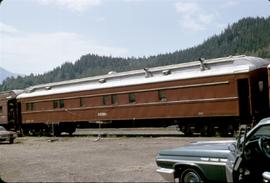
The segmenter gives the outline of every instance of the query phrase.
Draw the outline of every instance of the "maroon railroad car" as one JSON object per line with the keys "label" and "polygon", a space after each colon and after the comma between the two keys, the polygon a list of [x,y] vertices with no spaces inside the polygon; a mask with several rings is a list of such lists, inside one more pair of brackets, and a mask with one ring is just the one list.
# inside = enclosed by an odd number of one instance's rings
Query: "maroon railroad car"
{"label": "maroon railroad car", "polygon": [[12,91],[0,92],[0,124],[9,130],[16,130],[16,131],[21,129],[20,123],[21,119],[20,120],[21,115],[20,106],[19,107],[16,99],[17,95],[23,92],[22,90],[14,90]]}
{"label": "maroon railroad car", "polygon": [[267,68],[270,62],[261,58],[246,56],[232,56],[222,58],[203,60],[180,64],[131,71],[119,73],[112,72],[106,75],[53,83],[44,84],[30,87],[26,89],[23,93],[17,96],[18,101],[21,106],[22,127],[27,131],[34,129],[34,131],[47,131],[52,129],[58,134],[64,131],[73,133],[76,125],[82,122],[97,121],[109,121],[113,124],[124,125],[129,122],[133,124],[140,123],[146,125],[158,123],[162,122],[169,125],[175,123],[179,126],[180,130],[187,134],[194,132],[199,132],[204,135],[212,135],[219,128],[221,132],[232,133],[241,123],[250,124],[268,115],[269,111],[268,79]]}

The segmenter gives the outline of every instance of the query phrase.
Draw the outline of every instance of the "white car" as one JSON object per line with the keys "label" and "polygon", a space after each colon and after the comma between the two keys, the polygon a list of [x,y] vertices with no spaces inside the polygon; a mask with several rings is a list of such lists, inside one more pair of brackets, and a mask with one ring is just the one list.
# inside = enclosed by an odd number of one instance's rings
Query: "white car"
{"label": "white car", "polygon": [[17,136],[17,133],[12,131],[8,131],[2,126],[0,126],[0,139],[1,143],[3,141],[7,141],[11,144],[15,143],[14,142],[14,140]]}

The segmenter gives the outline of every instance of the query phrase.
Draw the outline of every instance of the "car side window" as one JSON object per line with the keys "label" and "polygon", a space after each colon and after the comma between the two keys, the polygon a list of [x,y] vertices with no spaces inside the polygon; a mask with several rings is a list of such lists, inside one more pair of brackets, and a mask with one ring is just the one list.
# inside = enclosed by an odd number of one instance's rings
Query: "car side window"
{"label": "car side window", "polygon": [[270,125],[266,125],[264,126],[263,126],[257,130],[254,134],[256,136],[270,136]]}

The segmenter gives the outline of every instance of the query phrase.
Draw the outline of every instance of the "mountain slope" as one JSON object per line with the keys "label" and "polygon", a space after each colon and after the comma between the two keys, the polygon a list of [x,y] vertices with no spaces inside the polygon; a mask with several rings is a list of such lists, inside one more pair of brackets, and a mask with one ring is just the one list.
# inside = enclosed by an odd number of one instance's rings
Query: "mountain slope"
{"label": "mountain slope", "polygon": [[238,21],[238,22],[228,26],[222,33],[213,36],[197,46],[183,50],[175,51],[174,53],[162,54],[155,56],[139,58],[122,58],[101,56],[90,54],[82,56],[78,61],[73,64],[71,63],[66,63],[45,74],[35,76],[32,74],[26,77],[10,78],[4,81],[0,88],[0,90],[21,89],[32,85],[51,82],[97,75],[108,73],[111,70],[119,72],[124,71],[171,64],[181,63],[196,60],[201,57],[207,58],[211,58],[242,54],[257,56],[264,58],[270,58],[270,17],[266,18],[258,18],[245,18]]}
{"label": "mountain slope", "polygon": [[0,67],[0,82],[1,84],[3,80],[4,81],[6,78],[10,77],[14,77],[18,75],[13,73],[12,73]]}

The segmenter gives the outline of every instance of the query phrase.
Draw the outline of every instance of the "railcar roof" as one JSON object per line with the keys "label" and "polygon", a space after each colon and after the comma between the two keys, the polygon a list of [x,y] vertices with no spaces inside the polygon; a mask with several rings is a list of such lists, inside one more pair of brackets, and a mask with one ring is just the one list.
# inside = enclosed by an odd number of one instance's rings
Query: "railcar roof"
{"label": "railcar roof", "polygon": [[0,100],[6,99],[4,100],[8,99],[12,99],[18,97],[16,96],[24,92],[22,91],[24,90],[9,90],[11,91],[6,91],[0,92]]}
{"label": "railcar roof", "polygon": [[[220,58],[205,60],[203,61],[204,65],[200,61],[196,61],[185,63],[165,66],[155,67],[147,69],[136,70],[124,72],[117,73],[113,73],[105,75],[90,77],[79,79],[72,80],[38,85],[27,88],[22,94],[18,95],[17,99],[18,98],[24,98],[42,96],[80,91],[100,89],[134,85],[152,83],[185,79],[194,78],[198,78],[212,76],[224,75],[238,73],[244,73],[252,71],[261,68],[267,67],[270,63],[270,61],[256,57],[242,55],[238,56],[232,56]],[[204,70],[200,68],[205,65]]]}

